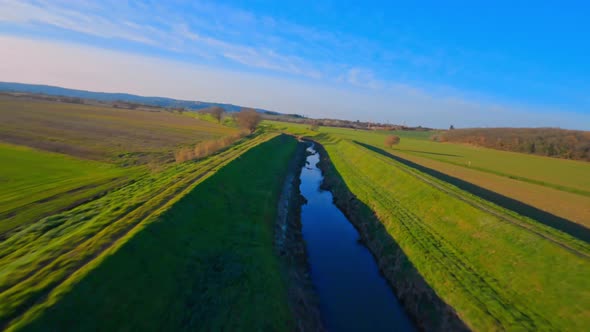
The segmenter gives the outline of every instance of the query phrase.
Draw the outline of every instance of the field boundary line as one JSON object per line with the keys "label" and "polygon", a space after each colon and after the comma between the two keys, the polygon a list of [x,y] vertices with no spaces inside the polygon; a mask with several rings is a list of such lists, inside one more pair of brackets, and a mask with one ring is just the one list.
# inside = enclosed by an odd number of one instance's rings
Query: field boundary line
{"label": "field boundary line", "polygon": [[[496,210],[491,207],[487,207],[485,204],[477,202],[470,198],[460,194],[444,186],[429,179],[425,176],[421,174],[418,174],[419,170],[409,170],[410,167],[405,165],[395,165],[399,169],[440,190],[480,210],[493,215],[500,219],[527,230],[578,256],[587,260],[590,260],[590,254],[586,253],[559,241],[548,235],[543,233],[504,213]],[[393,160],[361,145],[359,146],[373,153],[381,160],[387,161],[391,164]],[[489,204],[494,204],[490,202]]]}

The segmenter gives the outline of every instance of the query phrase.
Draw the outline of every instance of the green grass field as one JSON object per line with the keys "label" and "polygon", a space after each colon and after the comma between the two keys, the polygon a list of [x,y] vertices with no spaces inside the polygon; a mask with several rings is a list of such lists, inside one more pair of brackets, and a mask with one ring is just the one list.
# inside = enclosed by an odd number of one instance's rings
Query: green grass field
{"label": "green grass field", "polygon": [[[47,298],[21,317],[9,330],[169,330],[291,330],[294,325],[287,303],[286,290],[279,263],[273,249],[273,230],[279,194],[289,161],[295,151],[296,141],[288,136],[280,136],[251,149],[237,160],[222,168],[194,189],[189,191],[159,214],[149,217],[137,232],[109,254],[100,256],[93,269],[88,268],[72,277],[48,294]],[[0,302],[7,304],[5,296]]]}
{"label": "green grass field", "polygon": [[158,173],[174,161],[174,152],[182,146],[191,146],[203,141],[237,133],[237,129],[171,112],[119,109],[107,107],[53,102],[5,96],[0,96],[0,185],[0,238],[6,238],[9,232],[15,232],[27,225],[59,212],[65,211],[114,189],[152,173]]}
{"label": "green grass field", "polygon": [[460,318],[474,330],[540,330],[582,330],[590,324],[587,309],[590,305],[590,289],[587,280],[590,275],[590,247],[587,243],[537,222],[501,208],[430,176],[356,143],[371,135],[375,145],[380,134],[350,132],[342,129],[322,128],[319,134],[307,132],[303,128],[280,124],[274,125],[299,134],[311,134],[324,146],[335,168],[353,194],[374,211],[388,233],[398,244],[418,271],[441,298],[458,312]]}
{"label": "green grass field", "polygon": [[202,160],[174,164],[162,171],[155,173],[146,173],[132,183],[73,209],[47,217],[24,228],[0,243],[0,321],[5,324],[14,318],[22,315],[35,303],[45,298],[48,294],[61,286],[73,274],[91,263],[104,252],[109,250],[128,237],[146,221],[224,166],[251,148],[269,139],[273,136],[263,134],[254,138],[246,139],[218,154]]}
{"label": "green grass field", "polygon": [[32,100],[22,100],[4,96],[0,100],[0,184],[0,295],[0,326],[7,327],[14,321],[36,312],[36,308],[50,305],[57,294],[67,290],[78,277],[99,264],[107,253],[114,252],[144,226],[206,179],[250,149],[272,138],[276,135],[260,133],[243,139],[211,156],[182,163],[174,163],[174,152],[182,146],[191,146],[201,141],[238,133],[237,129],[189,117],[185,114],[162,111],[133,110]]}
{"label": "green grass field", "polygon": [[428,139],[432,133],[424,132],[407,132],[399,131],[393,132],[352,130],[337,128],[322,128],[321,132],[329,133],[343,138],[360,141],[369,144],[382,147],[386,135],[395,134],[402,138],[399,145],[395,146],[396,152],[414,155],[455,165],[547,186],[562,190],[590,196],[590,164],[586,162],[558,159],[477,147],[463,144],[443,143],[434,142]]}
{"label": "green grass field", "polygon": [[590,208],[590,164],[430,141],[431,132],[395,132],[403,139],[393,150],[382,147],[387,133],[326,127],[312,132],[306,126],[266,121],[261,129],[210,156],[181,163],[172,162],[175,149],[237,132],[236,128],[220,125],[202,116],[33,101],[17,101],[4,96],[0,100],[0,236],[0,328],[11,330],[138,330],[293,330],[296,324],[288,307],[286,281],[273,248],[273,226],[280,189],[297,141],[278,132],[310,137],[322,143],[347,188],[378,217],[388,235],[393,238],[436,294],[455,309],[462,320],[474,330],[581,330],[590,325],[590,286],[590,246],[588,242],[542,220],[534,220],[494,204],[403,160],[408,160],[508,196],[586,226]]}
{"label": "green grass field", "polygon": [[0,178],[0,235],[14,228],[76,205],[100,193],[124,184],[137,173],[136,169],[123,169],[104,163],[77,159],[59,154],[40,151],[25,147],[0,143],[0,163],[2,167]]}
{"label": "green grass field", "polygon": [[[397,131],[392,133],[401,137],[401,142],[389,151],[394,154],[420,164],[468,181],[474,184],[538,208],[542,210],[590,228],[590,191],[590,163],[523,154],[449,143],[430,142],[429,138],[432,132]],[[303,136],[311,136],[326,134],[348,140],[362,142],[380,148],[384,148],[384,138],[392,132],[357,130],[341,128],[321,127],[318,132],[312,132],[304,125],[268,121],[267,124]]]}

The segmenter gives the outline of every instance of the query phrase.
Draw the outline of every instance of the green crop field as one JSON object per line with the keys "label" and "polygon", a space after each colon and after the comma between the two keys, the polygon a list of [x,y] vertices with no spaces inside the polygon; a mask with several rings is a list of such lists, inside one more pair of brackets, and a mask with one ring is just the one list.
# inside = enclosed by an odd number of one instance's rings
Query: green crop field
{"label": "green crop field", "polygon": [[273,138],[275,134],[260,133],[244,138],[208,157],[180,163],[174,163],[174,152],[182,147],[195,145],[202,141],[237,133],[237,129],[193,118],[184,114],[161,111],[133,110],[33,100],[2,96],[0,100],[0,184],[0,326],[8,327],[50,304],[82,276],[100,264],[104,257],[115,251],[138,231],[206,179],[250,149]]}
{"label": "green crop field", "polygon": [[124,169],[108,164],[92,161],[81,160],[59,154],[44,152],[25,147],[5,144],[0,143],[0,162],[2,169],[0,176],[0,235],[18,226],[76,205],[90,198],[99,193],[123,184],[136,171],[132,169]]}
{"label": "green crop field", "polygon": [[268,121],[269,125],[303,136],[312,136],[320,134],[329,134],[335,137],[365,143],[383,149],[386,135],[393,134],[401,136],[400,144],[389,150],[393,154],[477,185],[514,199],[573,222],[590,227],[590,167],[590,163],[523,154],[449,143],[439,143],[428,140],[433,132],[396,131],[392,132],[357,130],[342,128],[321,127],[318,132],[309,131],[307,126],[303,125]]}
{"label": "green crop field", "polygon": [[[276,128],[303,135],[310,135],[323,144],[335,168],[350,191],[361,201],[374,211],[390,236],[397,242],[412,264],[441,298],[455,309],[462,320],[475,330],[525,329],[582,330],[590,324],[587,309],[590,305],[590,289],[587,280],[590,275],[590,245],[562,232],[483,200],[393,159],[388,152],[354,142],[363,141],[381,145],[383,134],[322,127],[318,133],[307,131],[301,126],[273,123]],[[570,162],[559,160],[567,168]],[[410,142],[411,147],[416,149],[417,143]]]}
{"label": "green crop field", "polygon": [[[224,167],[171,205],[164,211],[148,218],[136,232],[110,254],[101,256],[91,269],[75,274],[48,294],[44,301],[35,301],[36,305],[10,326],[15,329],[32,330],[62,329],[79,330],[95,329],[104,330],[224,330],[287,330],[294,324],[286,300],[286,290],[277,258],[273,250],[273,226],[279,194],[289,161],[295,150],[296,140],[283,135],[251,149],[236,161]],[[7,299],[4,295],[0,303],[6,304]],[[3,318],[8,311],[2,310]]]}

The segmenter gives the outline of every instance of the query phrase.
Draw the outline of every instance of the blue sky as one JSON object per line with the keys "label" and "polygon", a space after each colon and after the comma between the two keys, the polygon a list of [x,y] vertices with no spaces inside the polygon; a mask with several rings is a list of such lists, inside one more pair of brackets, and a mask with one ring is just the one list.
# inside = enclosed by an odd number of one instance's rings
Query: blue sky
{"label": "blue sky", "polygon": [[400,3],[371,1],[238,1],[46,1],[0,0],[0,36],[8,52],[0,55],[0,80],[50,84],[101,91],[114,91],[236,103],[317,117],[334,117],[437,127],[462,126],[557,126],[590,130],[590,6],[582,2],[502,2],[484,3],[444,1]]}

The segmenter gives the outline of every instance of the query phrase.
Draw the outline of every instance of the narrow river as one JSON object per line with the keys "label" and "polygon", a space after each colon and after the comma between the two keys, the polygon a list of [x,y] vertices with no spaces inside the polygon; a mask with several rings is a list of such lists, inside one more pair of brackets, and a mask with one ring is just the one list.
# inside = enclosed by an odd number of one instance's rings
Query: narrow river
{"label": "narrow river", "polygon": [[379,272],[377,264],[368,249],[358,242],[359,236],[358,232],[341,211],[335,206],[330,192],[320,190],[320,185],[323,178],[320,169],[316,166],[319,161],[319,156],[312,146],[307,149],[313,154],[307,157],[307,165],[302,169],[300,191],[308,201],[302,208],[301,216],[303,236],[307,247],[312,280],[319,296],[321,313],[328,331],[415,331],[413,326],[390,287]]}

